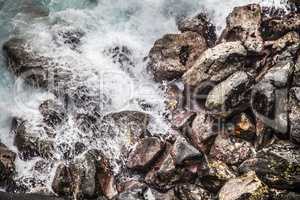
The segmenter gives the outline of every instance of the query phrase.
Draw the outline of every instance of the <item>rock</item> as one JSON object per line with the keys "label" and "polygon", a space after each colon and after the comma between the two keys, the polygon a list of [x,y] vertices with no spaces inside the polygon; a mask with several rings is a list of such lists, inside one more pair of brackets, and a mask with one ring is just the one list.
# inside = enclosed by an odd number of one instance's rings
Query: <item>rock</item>
{"label": "rock", "polygon": [[15,135],[15,139],[14,143],[17,147],[19,151],[19,155],[21,159],[26,160],[28,160],[38,156],[48,159],[52,157],[54,149],[53,142],[53,141],[45,139],[44,140],[47,130],[43,125],[40,126],[32,123],[28,121],[19,121],[17,125],[16,125],[12,131],[13,131]]}
{"label": "rock", "polygon": [[127,160],[127,167],[131,169],[146,171],[157,159],[161,154],[163,149],[164,149],[164,145],[163,144],[159,138],[151,137],[143,139],[141,141],[137,143],[134,149],[131,151]]}
{"label": "rock", "polygon": [[281,15],[269,18],[263,20],[261,24],[261,30],[262,36],[265,40],[276,39],[281,37],[285,34],[292,31],[299,31],[300,27],[300,15],[297,13],[290,12],[292,13]]}
{"label": "rock", "polygon": [[239,110],[247,106],[249,98],[247,98],[247,94],[249,94],[249,87],[251,83],[250,78],[246,72],[238,71],[216,86],[212,90],[208,95],[205,106],[209,110],[214,112],[221,116],[226,117],[236,110]]}
{"label": "rock", "polygon": [[[184,107],[184,97],[183,92],[182,85],[171,83],[166,85],[166,93],[165,91],[166,96],[166,103],[167,109],[171,111],[172,113],[174,112],[177,114],[178,111],[181,112],[183,107]],[[177,127],[177,122],[173,125],[176,127]],[[186,112],[185,114],[187,114]]]}
{"label": "rock", "polygon": [[297,144],[300,144],[300,117],[299,119],[300,113],[300,88],[296,87],[295,87],[291,89],[289,97],[289,118],[290,130],[290,134],[291,140]]}
{"label": "rock", "polygon": [[4,183],[9,181],[12,177],[15,171],[15,165],[14,163],[16,158],[16,154],[8,149],[6,146],[0,143],[0,185],[2,185]]}
{"label": "rock", "polygon": [[260,33],[260,29],[262,18],[261,13],[261,9],[260,5],[256,4],[250,4],[245,6],[239,7],[235,7],[233,11],[227,18],[227,25],[221,36],[222,39],[228,41],[242,41],[247,50],[258,53],[262,51],[264,43]]}
{"label": "rock", "polygon": [[242,163],[242,162],[254,155],[254,149],[252,145],[248,142],[237,138],[231,137],[227,138],[224,136],[220,135],[216,138],[215,142],[212,147],[209,156],[213,159],[215,159],[223,162],[229,165],[234,165]]}
{"label": "rock", "polygon": [[47,100],[42,103],[39,108],[40,111],[43,116],[43,119],[44,121],[48,126],[55,127],[59,125],[65,120],[66,120],[66,112],[63,106],[57,102],[52,100]]}
{"label": "rock", "polygon": [[181,110],[183,111],[178,111],[178,112],[173,114],[171,122],[174,128],[178,129],[182,128],[186,125],[191,121],[192,121],[195,115],[195,113],[189,111]]}
{"label": "rock", "polygon": [[267,186],[259,180],[260,179],[256,176],[255,172],[250,172],[245,175],[240,177],[229,180],[222,188],[219,193],[219,200],[234,200],[245,199],[254,200],[256,199],[265,200],[269,199],[269,190]]}
{"label": "rock", "polygon": [[185,132],[187,136],[191,142],[191,144],[195,147],[200,151],[205,152],[209,151],[210,147],[214,140],[214,139],[218,133],[217,132],[217,131],[213,129],[214,123],[214,119],[207,113],[203,110],[200,112],[198,112],[196,118],[193,120],[191,129],[189,129]]}
{"label": "rock", "polygon": [[254,140],[256,137],[256,128],[253,120],[248,114],[244,113],[237,114],[239,115],[234,116],[232,120],[234,128],[233,133],[233,135],[239,138],[249,141],[254,141]]}
{"label": "rock", "polygon": [[64,30],[58,30],[55,36],[54,36],[57,41],[62,45],[62,44],[66,45],[70,47],[70,49],[74,50],[80,45],[82,37],[86,34],[81,30],[77,30],[73,28],[67,28]]}
{"label": "rock", "polygon": [[274,190],[274,189],[270,192],[272,192],[271,199],[274,200],[298,200],[300,198],[300,194],[298,193],[287,191],[286,191]]}
{"label": "rock", "polygon": [[183,166],[184,165],[191,165],[195,164],[200,163],[203,161],[203,154],[197,150],[197,149],[192,146],[182,137],[178,137],[176,141],[173,146],[172,151],[171,149],[171,154],[175,162],[175,165]]}
{"label": "rock", "polygon": [[205,38],[207,42],[209,47],[210,47],[214,46],[217,39],[216,31],[216,27],[212,24],[208,18],[207,14],[203,13],[201,13],[193,17],[187,18],[185,18],[179,21],[177,25],[179,30],[182,32],[186,32],[188,31],[195,32],[201,35]]}
{"label": "rock", "polygon": [[202,177],[201,178],[201,182],[204,188],[214,193],[217,193],[226,182],[230,179],[232,179],[236,177],[235,173],[224,163],[220,161],[213,160],[209,160],[208,163],[207,168],[208,166],[208,170],[207,174]]}
{"label": "rock", "polygon": [[73,182],[72,177],[72,173],[69,167],[68,167],[63,164],[59,164],[56,170],[56,172],[54,178],[52,182],[52,188],[54,192],[60,196],[71,196],[73,188],[72,187]]}
{"label": "rock", "polygon": [[0,191],[0,194],[1,200],[65,200],[65,199],[58,197],[53,196],[49,196],[38,194],[12,194]]}
{"label": "rock", "polygon": [[257,176],[266,184],[273,188],[280,189],[286,189],[295,191],[299,190],[300,186],[299,171],[300,154],[299,147],[289,143],[285,142],[277,142],[268,147],[266,147],[259,151],[255,157],[244,162],[240,167],[240,172],[247,172],[252,170],[256,172]]}
{"label": "rock", "polygon": [[300,56],[298,56],[297,60],[296,60],[293,79],[292,85],[294,86],[298,86],[299,88],[300,84]]}
{"label": "rock", "polygon": [[156,164],[148,173],[145,178],[146,183],[152,187],[160,191],[165,192],[174,187],[175,184],[181,182],[186,182],[190,181],[196,177],[197,172],[201,167],[204,161],[203,155],[197,150],[193,147],[183,138],[179,136],[172,147],[168,142],[166,145],[166,150],[161,158]]}
{"label": "rock", "polygon": [[236,72],[243,69],[244,63],[243,64],[244,59],[247,54],[247,50],[244,47],[241,42],[228,42],[222,43],[212,48],[208,49],[204,52],[201,55],[194,64],[183,76],[183,80],[187,85],[194,86],[198,86],[202,83],[206,81],[219,82],[224,80],[231,75]]}
{"label": "rock", "polygon": [[149,57],[149,67],[153,73],[156,81],[170,80],[178,78],[190,68],[201,54],[201,53],[207,49],[207,45],[206,41],[204,37],[194,32],[185,32],[181,34],[169,34],[164,36],[163,38],[156,41],[153,48],[150,50]]}
{"label": "rock", "polygon": [[209,192],[197,185],[189,184],[180,184],[182,185],[178,185],[175,189],[175,193],[179,198],[181,200],[212,200],[213,198],[211,194]]}

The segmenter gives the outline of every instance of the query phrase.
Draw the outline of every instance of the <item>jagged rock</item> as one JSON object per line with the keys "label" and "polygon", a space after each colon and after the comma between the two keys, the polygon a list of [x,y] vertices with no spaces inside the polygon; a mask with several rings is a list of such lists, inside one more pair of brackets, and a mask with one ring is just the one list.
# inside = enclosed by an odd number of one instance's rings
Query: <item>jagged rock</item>
{"label": "jagged rock", "polygon": [[245,199],[254,200],[256,199],[265,200],[269,199],[269,190],[267,186],[262,182],[259,179],[256,175],[255,172],[250,172],[245,175],[240,177],[229,180],[222,188],[219,193],[219,200],[234,200]]}
{"label": "jagged rock", "polygon": [[[176,84],[171,84],[173,83],[169,84],[168,83],[166,90],[166,103],[167,109],[171,111],[172,112],[176,112],[179,110],[180,112],[184,105],[184,102],[183,89],[179,88],[181,87]],[[175,126],[176,128],[176,125]]]}
{"label": "jagged rock", "polygon": [[160,191],[167,191],[173,187],[176,183],[181,182],[186,182],[194,179],[197,172],[201,167],[202,163],[205,162],[202,154],[198,150],[193,147],[183,138],[179,136],[175,142],[174,146],[167,144],[165,153],[160,160],[152,169],[152,170],[148,172],[145,179],[146,183]]}
{"label": "jagged rock", "polygon": [[241,113],[233,117],[232,122],[234,127],[233,128],[233,135],[239,138],[241,138],[248,141],[254,141],[254,140],[256,137],[256,128],[253,120],[248,114],[244,113]]}
{"label": "jagged rock", "polygon": [[52,182],[52,188],[55,193],[61,196],[70,196],[72,193],[73,188],[72,187],[72,173],[70,170],[70,168],[63,164],[59,164],[57,167],[56,172],[54,178]]}
{"label": "jagged rock", "polygon": [[299,31],[300,27],[300,15],[297,13],[292,12],[288,14],[274,16],[263,20],[261,24],[261,30],[262,36],[265,40],[276,39],[291,31]]}
{"label": "jagged rock", "polygon": [[249,94],[249,87],[251,83],[251,80],[247,73],[240,71],[238,71],[216,86],[210,92],[207,97],[206,104],[205,103],[206,108],[221,116],[226,117],[236,110],[240,110],[243,106],[247,106],[249,98],[247,98],[247,94]]}
{"label": "jagged rock", "polygon": [[38,194],[12,194],[0,191],[0,194],[1,200],[65,200],[65,199],[58,197],[53,196],[49,196]]}
{"label": "jagged rock", "polygon": [[0,185],[1,185],[5,182],[9,181],[12,177],[15,171],[15,166],[14,162],[16,158],[16,154],[8,149],[6,146],[0,143]]}
{"label": "jagged rock", "polygon": [[212,200],[213,198],[211,194],[200,186],[199,185],[187,184],[182,184],[175,187],[175,194],[178,196],[180,200]]}
{"label": "jagged rock", "polygon": [[56,171],[56,174],[52,183],[52,187],[53,191],[60,195],[75,198],[88,198],[95,197],[103,195],[109,199],[111,199],[118,194],[116,189],[115,180],[111,170],[109,162],[107,158],[105,158],[103,154],[96,150],[89,150],[78,158],[68,166],[62,165],[64,164],[59,165]]}
{"label": "jagged rock", "polygon": [[208,171],[206,175],[201,178],[201,182],[205,189],[206,188],[208,190],[212,192],[217,193],[221,188],[228,180],[236,177],[235,173],[224,163],[220,161],[213,160],[209,160],[207,165]]}
{"label": "jagged rock", "polygon": [[28,160],[33,158],[34,157],[40,156],[47,159],[51,158],[54,150],[53,141],[42,138],[47,134],[47,130],[43,125],[39,126],[37,126],[28,121],[24,121],[20,120],[15,125],[12,130],[15,135],[15,139],[14,143],[17,147],[19,151],[19,155],[21,159]]}
{"label": "jagged rock", "polygon": [[290,132],[290,136],[292,141],[298,144],[300,144],[300,95],[300,88],[296,87],[295,87],[291,89],[289,99],[289,116]]}
{"label": "jagged rock", "polygon": [[210,158],[218,160],[230,165],[233,165],[241,163],[252,156],[253,156],[254,152],[254,149],[252,145],[248,142],[237,138],[231,137],[227,137],[220,135],[216,138],[215,142],[212,147],[210,153]]}
{"label": "jagged rock", "polygon": [[42,103],[39,108],[40,111],[43,116],[43,119],[44,121],[48,126],[55,127],[61,124],[66,118],[66,112],[63,106],[56,101],[52,100],[47,100]]}
{"label": "jagged rock", "polygon": [[73,50],[77,48],[80,45],[82,37],[86,34],[81,30],[77,30],[73,28],[67,28],[64,30],[58,30],[55,36],[54,36],[56,40],[60,43],[67,45]]}
{"label": "jagged rock", "polygon": [[203,161],[203,154],[198,150],[192,146],[182,137],[178,137],[173,146],[172,151],[171,149],[171,154],[174,160],[176,166],[177,165],[181,166],[186,165],[192,165]]}
{"label": "jagged rock", "polygon": [[300,84],[300,56],[298,56],[297,60],[296,60],[293,79],[292,85],[294,86],[298,86],[299,88]]}
{"label": "jagged rock", "polygon": [[300,194],[298,193],[288,191],[284,191],[276,190],[272,189],[274,190],[271,190],[271,198],[269,199],[276,200],[298,200],[300,198]]}
{"label": "jagged rock", "polygon": [[187,123],[188,125],[188,122],[192,121],[193,117],[194,119],[195,113],[189,111],[181,110],[183,111],[178,111],[178,112],[173,114],[171,122],[174,128],[178,129],[183,128]]}
{"label": "jagged rock", "polygon": [[252,51],[257,53],[262,51],[264,42],[261,36],[260,31],[260,27],[262,19],[261,13],[261,9],[260,5],[256,4],[250,4],[248,5],[239,7],[235,7],[233,11],[227,18],[227,25],[221,36],[221,40],[232,41],[242,41],[247,50]]}
{"label": "jagged rock", "polygon": [[214,46],[217,39],[216,31],[216,27],[212,24],[205,13],[201,13],[193,17],[187,18],[185,18],[179,21],[177,25],[179,30],[182,32],[185,32],[190,31],[195,32],[205,37],[209,47],[210,47]]}
{"label": "jagged rock", "polygon": [[224,80],[228,77],[235,72],[243,69],[244,63],[244,59],[247,54],[247,51],[240,41],[235,42],[228,42],[222,43],[212,48],[208,49],[204,52],[200,56],[195,63],[183,76],[183,81],[187,84],[191,86],[198,86],[202,83],[206,81],[219,82]]}
{"label": "jagged rock", "polygon": [[137,143],[134,149],[131,151],[127,160],[127,167],[131,169],[147,171],[147,170],[160,155],[164,147],[163,142],[158,138],[153,137],[149,137],[149,138],[142,139],[141,141]]}
{"label": "jagged rock", "polygon": [[197,115],[195,118],[192,123],[192,127],[186,131],[186,134],[189,139],[191,143],[195,147],[199,150],[203,152],[205,152],[209,151],[211,145],[214,140],[215,136],[218,134],[216,130],[213,129],[214,121],[210,115],[208,114],[203,110],[203,111],[197,113]]}
{"label": "jagged rock", "polygon": [[169,34],[164,36],[163,38],[156,41],[153,48],[150,50],[149,57],[149,67],[152,71],[154,75],[155,80],[159,81],[166,80],[170,80],[178,78],[192,66],[201,53],[207,49],[207,45],[206,41],[204,37],[194,32],[185,32],[181,34]]}
{"label": "jagged rock", "polygon": [[258,177],[264,182],[268,185],[273,188],[280,189],[285,189],[297,191],[300,187],[299,170],[300,154],[299,147],[289,143],[285,142],[278,142],[268,147],[266,147],[259,151],[255,157],[244,162],[240,167],[240,172],[246,172],[251,170],[255,171]]}

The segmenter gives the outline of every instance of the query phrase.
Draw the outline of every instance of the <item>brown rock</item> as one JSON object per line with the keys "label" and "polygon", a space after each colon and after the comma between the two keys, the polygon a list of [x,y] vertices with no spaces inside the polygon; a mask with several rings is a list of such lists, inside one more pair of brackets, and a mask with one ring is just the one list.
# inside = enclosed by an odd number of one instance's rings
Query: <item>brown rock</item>
{"label": "brown rock", "polygon": [[256,176],[255,172],[250,172],[244,176],[232,179],[227,182],[222,188],[219,193],[219,200],[234,200],[245,199],[254,200],[258,199],[261,200],[265,200],[269,199],[269,190],[267,186],[259,180],[260,179]]}
{"label": "brown rock", "polygon": [[155,161],[161,154],[164,147],[164,146],[160,139],[158,138],[153,137],[149,137],[149,138],[142,139],[141,141],[137,143],[135,147],[129,155],[127,162],[127,167],[131,169],[138,170],[147,171],[147,170]]}
{"label": "brown rock", "polygon": [[149,67],[152,71],[154,75],[156,81],[170,80],[178,78],[190,68],[201,54],[201,53],[207,49],[207,46],[205,38],[194,32],[185,32],[181,34],[169,34],[164,36],[163,38],[156,41],[153,48],[150,50],[149,57]]}
{"label": "brown rock", "polygon": [[10,180],[15,171],[15,166],[14,162],[16,158],[16,154],[8,149],[6,146],[0,143],[0,184],[1,184]]}
{"label": "brown rock", "polygon": [[244,45],[249,51],[258,52],[262,51],[263,47],[263,40],[260,33],[260,27],[262,18],[261,13],[261,9],[260,5],[256,4],[250,4],[245,6],[239,7],[235,7],[233,11],[227,18],[227,24],[226,28],[222,34],[221,38],[227,41],[238,41],[236,40],[242,41]]}

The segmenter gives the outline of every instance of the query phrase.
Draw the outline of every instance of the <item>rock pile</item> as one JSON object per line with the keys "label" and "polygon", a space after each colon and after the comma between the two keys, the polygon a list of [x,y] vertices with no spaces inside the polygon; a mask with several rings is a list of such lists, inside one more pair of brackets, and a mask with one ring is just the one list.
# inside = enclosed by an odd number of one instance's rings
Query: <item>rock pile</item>
{"label": "rock pile", "polygon": [[[44,57],[31,51],[25,40],[13,38],[4,45],[9,62],[9,68],[18,76],[27,75],[23,77],[29,84],[47,89],[55,95],[57,99],[44,101],[39,107],[43,120],[39,130],[31,128],[34,124],[25,119],[14,119],[11,130],[15,135],[15,144],[19,151],[19,157],[24,160],[32,159],[38,156],[52,161],[55,148],[65,148],[63,157],[66,162],[59,163],[52,181],[53,192],[61,198],[75,199],[156,200],[240,200],[299,199],[300,193],[300,89],[300,16],[297,10],[298,3],[294,2],[292,11],[287,13],[253,4],[235,8],[228,17],[226,27],[221,36],[217,39],[214,27],[204,14],[200,14],[193,18],[184,19],[178,23],[179,34],[169,34],[156,41],[148,56],[149,61],[148,66],[153,73],[155,81],[167,81],[166,97],[171,119],[172,129],[169,134],[159,137],[149,132],[148,127],[152,117],[142,112],[128,111],[104,115],[99,107],[92,102],[109,102],[109,98],[94,96],[92,90],[84,85],[84,78],[72,77],[72,68],[59,66],[49,58]],[[85,132],[91,132],[94,140],[101,140],[102,136],[117,137],[128,133],[128,144],[124,146],[123,155],[126,161],[121,164],[121,171],[117,175],[105,153],[97,149],[92,149],[79,142],[75,144],[75,152],[69,151],[65,145],[57,146],[53,143],[57,130],[71,115],[79,129]],[[9,189],[13,184],[15,154],[1,144],[0,149],[0,184]],[[70,48],[75,49],[83,34],[67,33],[63,35]],[[122,57],[116,58],[115,62],[128,60],[123,50]],[[49,74],[57,87],[49,88]],[[71,101],[75,109],[70,113],[66,113]],[[184,90],[174,83],[184,83]],[[88,111],[84,113],[76,112],[79,108]],[[4,198],[9,199],[10,195],[4,193]],[[55,199],[53,196],[45,199]]]}

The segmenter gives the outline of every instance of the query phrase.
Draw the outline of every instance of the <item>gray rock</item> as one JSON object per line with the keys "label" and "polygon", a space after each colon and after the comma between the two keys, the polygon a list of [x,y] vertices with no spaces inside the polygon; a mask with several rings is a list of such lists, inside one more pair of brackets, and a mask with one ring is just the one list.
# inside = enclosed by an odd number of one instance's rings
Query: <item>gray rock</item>
{"label": "gray rock", "polygon": [[247,73],[240,71],[238,71],[216,86],[210,92],[207,97],[206,103],[205,105],[207,109],[212,111],[220,115],[225,117],[229,115],[236,110],[240,110],[242,106],[247,106],[249,100],[246,95],[249,94],[249,89],[251,82],[251,80]]}
{"label": "gray rock", "polygon": [[211,194],[206,190],[201,187],[201,186],[193,184],[181,184],[175,187],[175,193],[179,198],[181,200],[212,200],[213,198]]}
{"label": "gray rock", "polygon": [[178,78],[190,68],[201,54],[201,53],[207,49],[207,45],[206,41],[204,37],[194,32],[185,32],[181,34],[170,34],[166,35],[161,39],[157,40],[154,45],[149,54],[149,63],[148,67],[153,73],[156,81],[170,80]]}
{"label": "gray rock", "polygon": [[298,144],[300,144],[300,95],[300,88],[296,87],[295,87],[291,89],[289,97],[289,115],[290,133],[290,139],[294,142]]}
{"label": "gray rock", "polygon": [[50,196],[38,194],[12,194],[4,192],[0,192],[0,194],[1,200],[66,200],[63,198],[52,196]]}
{"label": "gray rock", "polygon": [[201,55],[194,64],[183,76],[183,80],[187,85],[194,86],[198,86],[202,83],[206,81],[219,82],[224,80],[235,72],[243,69],[244,63],[244,59],[247,54],[247,51],[240,41],[235,42],[228,42],[222,43],[214,47],[207,50],[203,53]]}
{"label": "gray rock", "polygon": [[0,143],[0,184],[6,185],[5,182],[9,182],[14,174],[15,172],[15,164],[16,154],[8,149],[6,146]]}

